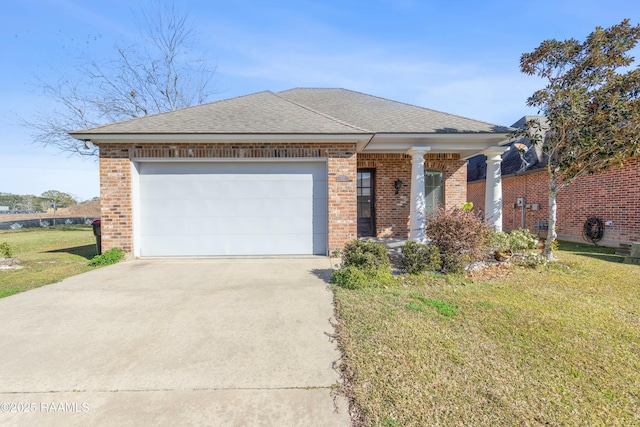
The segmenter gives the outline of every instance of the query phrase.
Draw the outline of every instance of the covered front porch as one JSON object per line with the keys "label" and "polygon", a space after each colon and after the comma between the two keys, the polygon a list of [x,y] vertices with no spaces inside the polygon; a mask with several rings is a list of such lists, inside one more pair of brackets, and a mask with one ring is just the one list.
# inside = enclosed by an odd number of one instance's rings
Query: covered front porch
{"label": "covered front porch", "polygon": [[397,238],[424,241],[424,225],[427,214],[438,206],[447,208],[460,207],[467,201],[467,158],[480,154],[487,155],[487,181],[484,218],[491,228],[498,231],[502,231],[502,192],[500,168],[501,156],[507,149],[501,145],[509,142],[506,134],[459,134],[433,136],[417,135],[375,136],[357,156],[357,195],[358,237]]}

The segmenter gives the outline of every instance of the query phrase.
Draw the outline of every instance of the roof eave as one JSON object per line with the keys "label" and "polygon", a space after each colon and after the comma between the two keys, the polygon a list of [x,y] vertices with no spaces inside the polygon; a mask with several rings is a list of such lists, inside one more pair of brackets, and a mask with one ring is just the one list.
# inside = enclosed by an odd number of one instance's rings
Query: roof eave
{"label": "roof eave", "polygon": [[366,153],[405,153],[412,147],[419,146],[430,147],[430,153],[459,153],[461,158],[465,159],[477,154],[490,147],[502,146],[508,143],[511,139],[511,134],[507,132],[503,133],[434,133],[422,134],[418,133],[406,134],[399,133],[389,134],[376,134],[363,151]]}
{"label": "roof eave", "polygon": [[217,134],[201,133],[195,134],[141,133],[124,133],[120,134],[110,133],[94,133],[72,132],[71,136],[79,140],[92,142],[97,145],[105,143],[168,143],[191,142],[206,142],[219,143],[228,142],[243,143],[260,142],[267,143],[290,142],[307,142],[311,143],[336,142],[355,143],[364,146],[371,138],[373,134],[297,134],[293,133],[289,134]]}

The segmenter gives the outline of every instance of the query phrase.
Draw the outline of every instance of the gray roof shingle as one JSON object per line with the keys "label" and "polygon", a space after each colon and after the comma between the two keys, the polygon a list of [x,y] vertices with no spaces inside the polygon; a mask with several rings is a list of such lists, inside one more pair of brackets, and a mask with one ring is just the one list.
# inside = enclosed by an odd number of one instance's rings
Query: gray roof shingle
{"label": "gray roof shingle", "polygon": [[506,127],[487,123],[429,109],[386,99],[349,90],[336,88],[334,89],[297,88],[277,93],[278,95],[301,105],[305,105],[317,111],[331,116],[358,127],[368,129],[377,133],[442,133],[465,132],[506,132],[510,130]]}
{"label": "gray roof shingle", "polygon": [[276,93],[266,91],[182,109],[105,125],[71,133],[76,134],[112,135],[119,134],[347,134],[402,133],[507,132],[508,128],[360,93],[343,89],[310,89],[298,88]]}

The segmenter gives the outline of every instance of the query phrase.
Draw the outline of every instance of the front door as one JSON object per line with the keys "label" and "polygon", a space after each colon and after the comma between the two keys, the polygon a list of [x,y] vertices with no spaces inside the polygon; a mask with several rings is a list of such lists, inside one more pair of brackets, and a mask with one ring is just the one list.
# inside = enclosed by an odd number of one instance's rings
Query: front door
{"label": "front door", "polygon": [[357,215],[358,237],[375,236],[375,212],[374,175],[375,169],[358,169],[357,174]]}

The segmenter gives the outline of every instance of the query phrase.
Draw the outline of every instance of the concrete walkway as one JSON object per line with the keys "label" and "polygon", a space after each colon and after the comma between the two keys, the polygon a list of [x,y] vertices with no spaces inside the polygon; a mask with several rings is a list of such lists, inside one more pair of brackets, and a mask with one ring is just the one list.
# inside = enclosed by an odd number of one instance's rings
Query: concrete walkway
{"label": "concrete walkway", "polygon": [[327,257],[290,259],[242,259],[136,260],[89,272],[52,285],[0,299],[0,410],[0,425],[121,426],[167,425],[256,426],[350,426],[346,400],[332,392],[340,376],[331,366],[340,355],[331,339],[332,295],[323,279],[328,277],[330,264]]}

